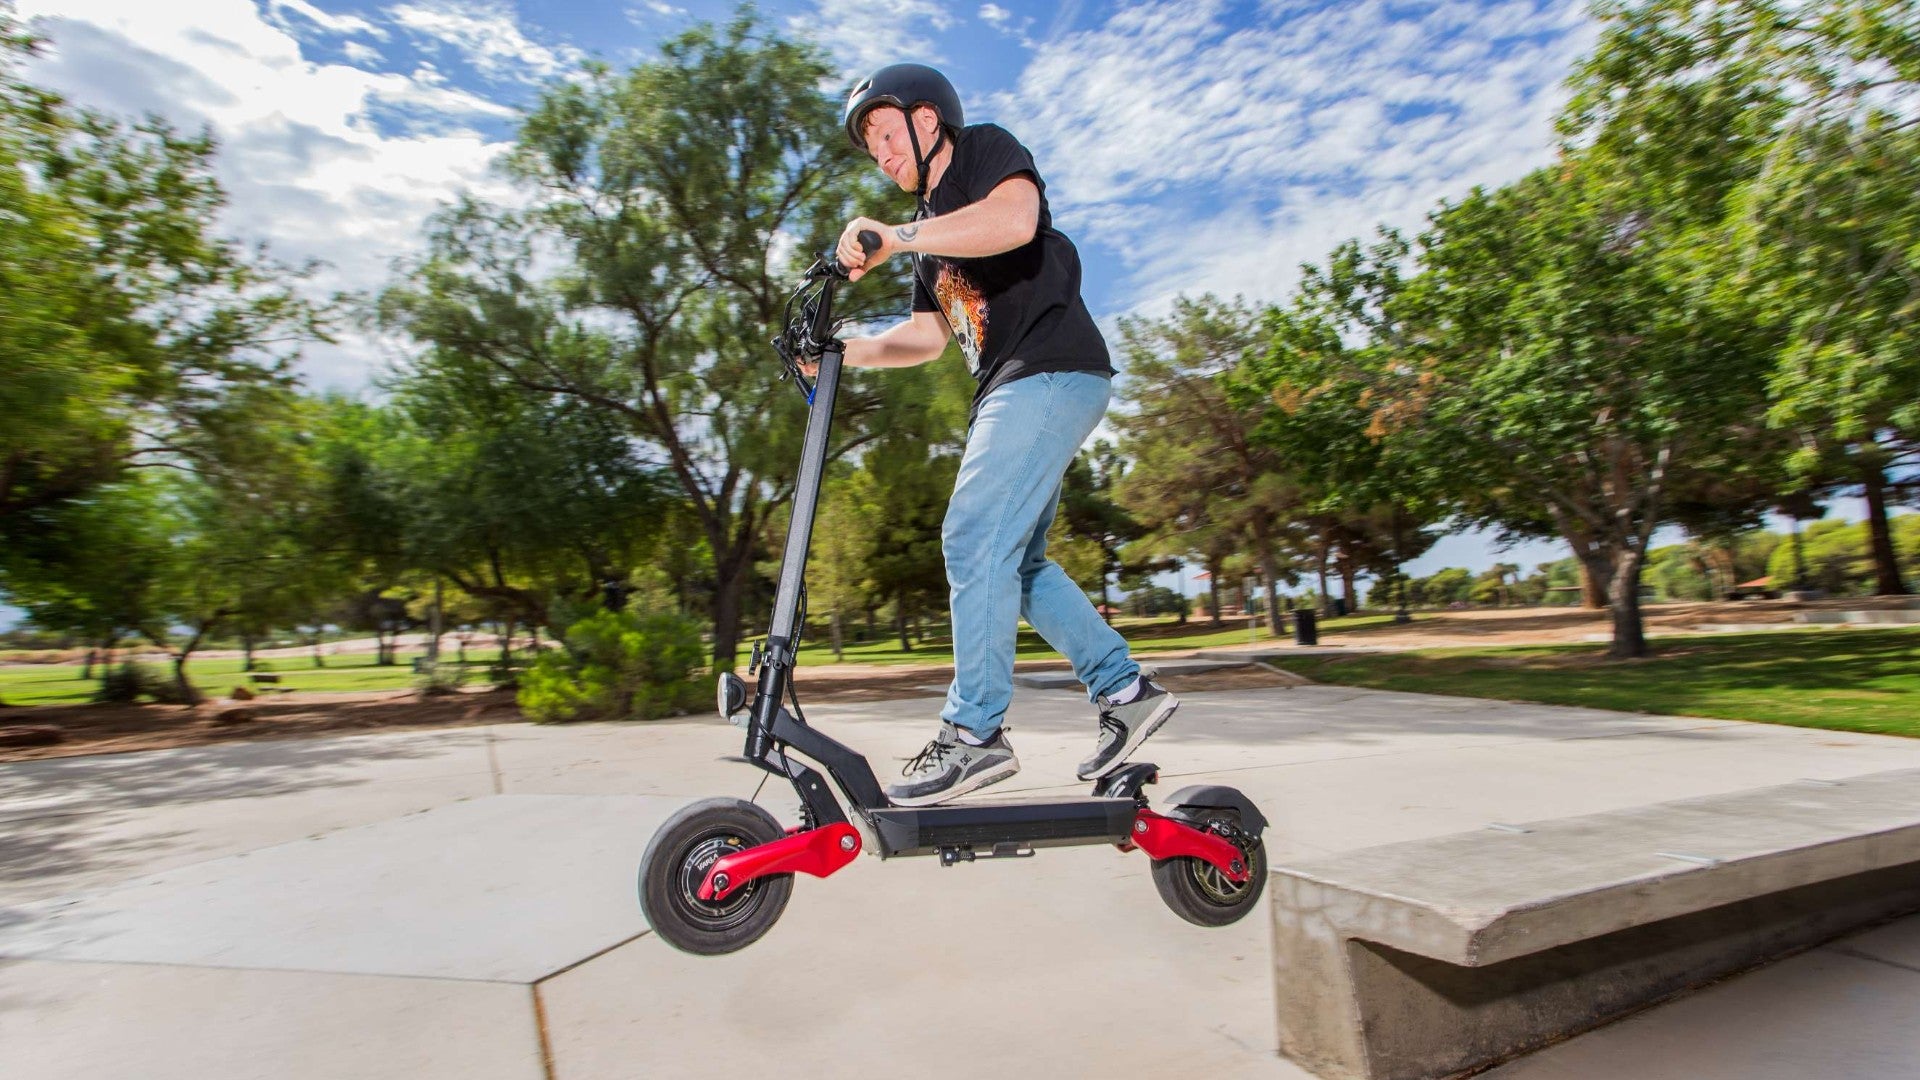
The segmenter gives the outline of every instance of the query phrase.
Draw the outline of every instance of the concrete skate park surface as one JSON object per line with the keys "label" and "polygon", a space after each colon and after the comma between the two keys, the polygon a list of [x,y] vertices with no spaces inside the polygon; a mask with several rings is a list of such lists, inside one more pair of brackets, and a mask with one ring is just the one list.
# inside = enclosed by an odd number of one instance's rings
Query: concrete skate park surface
{"label": "concrete skate park surface", "polygon": [[[1267,918],[1209,931],[1182,923],[1160,903],[1141,855],[1087,847],[945,869],[931,859],[861,860],[827,881],[801,877],[781,924],[751,949],[719,959],[680,955],[646,932],[632,876],[651,831],[680,804],[709,795],[753,796],[761,774],[718,757],[739,752],[739,729],[700,717],[644,724],[541,728],[523,725],[190,748],[0,765],[0,1078],[595,1078],[709,1076],[747,1070],[772,1076],[1307,1076],[1277,1054]],[[1186,695],[1183,710],[1138,756],[1162,765],[1160,792],[1199,781],[1240,786],[1267,812],[1272,861],[1316,857],[1373,845],[1775,784],[1920,767],[1920,740],[1312,686]],[[1920,919],[1906,919],[1743,976],[1483,1074],[1507,1079],[1920,1077]],[[1080,792],[1071,771],[1094,740],[1092,710],[1075,689],[1019,689],[1009,724],[1024,770],[994,795]],[[933,733],[931,701],[815,705],[808,719],[866,753],[883,777]],[[791,821],[792,792],[769,782],[760,800]]]}

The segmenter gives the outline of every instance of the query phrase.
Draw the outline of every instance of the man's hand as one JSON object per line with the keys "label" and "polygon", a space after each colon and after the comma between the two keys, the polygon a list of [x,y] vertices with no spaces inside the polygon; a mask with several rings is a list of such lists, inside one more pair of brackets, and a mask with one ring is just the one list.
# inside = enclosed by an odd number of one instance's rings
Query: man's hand
{"label": "man's hand", "polygon": [[[898,250],[893,227],[870,218],[858,217],[848,223],[836,246],[836,256],[841,265],[849,270],[849,281],[857,281],[869,270],[879,265]],[[858,235],[861,231],[871,231],[881,238],[880,246],[869,256],[860,247]]]}

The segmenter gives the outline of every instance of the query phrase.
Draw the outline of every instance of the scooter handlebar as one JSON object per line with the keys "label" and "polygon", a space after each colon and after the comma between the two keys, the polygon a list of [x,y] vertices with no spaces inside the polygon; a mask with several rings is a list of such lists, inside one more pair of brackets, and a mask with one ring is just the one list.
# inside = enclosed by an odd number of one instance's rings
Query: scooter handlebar
{"label": "scooter handlebar", "polygon": [[[881,241],[879,235],[871,230],[863,230],[858,234],[857,239],[864,253],[869,256],[880,247]],[[835,277],[845,280],[849,274],[849,270],[841,265],[836,257],[829,257],[828,267]]]}

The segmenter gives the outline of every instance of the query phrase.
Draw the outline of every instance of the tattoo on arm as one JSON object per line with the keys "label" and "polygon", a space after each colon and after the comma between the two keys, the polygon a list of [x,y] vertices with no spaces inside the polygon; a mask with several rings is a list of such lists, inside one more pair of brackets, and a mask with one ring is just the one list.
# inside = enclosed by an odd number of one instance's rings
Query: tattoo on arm
{"label": "tattoo on arm", "polygon": [[909,243],[916,238],[920,228],[918,222],[896,227],[894,231],[897,240],[903,243]]}

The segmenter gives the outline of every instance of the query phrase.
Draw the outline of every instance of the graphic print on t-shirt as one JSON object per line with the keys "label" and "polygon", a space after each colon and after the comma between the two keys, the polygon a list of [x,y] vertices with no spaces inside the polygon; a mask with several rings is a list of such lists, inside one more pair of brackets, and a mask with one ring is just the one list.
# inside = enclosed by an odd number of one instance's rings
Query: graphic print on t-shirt
{"label": "graphic print on t-shirt", "polygon": [[986,336],[988,305],[980,289],[946,262],[938,262],[934,296],[966,358],[970,372],[977,376],[980,368],[982,346]]}

